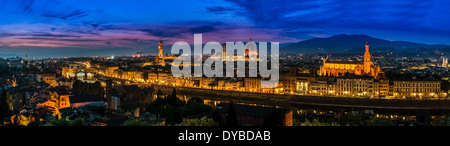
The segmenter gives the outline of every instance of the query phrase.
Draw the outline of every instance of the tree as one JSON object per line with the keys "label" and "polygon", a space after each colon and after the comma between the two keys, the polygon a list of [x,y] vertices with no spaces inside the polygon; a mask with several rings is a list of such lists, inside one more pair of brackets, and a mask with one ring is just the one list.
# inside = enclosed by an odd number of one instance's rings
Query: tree
{"label": "tree", "polygon": [[7,97],[6,92],[8,92],[3,89],[0,94],[0,122],[4,122],[3,121],[8,115],[8,109],[9,111],[8,107],[9,107],[7,103]]}
{"label": "tree", "polygon": [[212,111],[212,108],[209,106],[202,103],[192,102],[191,102],[183,106],[178,108],[182,117],[186,117],[200,114]]}
{"label": "tree", "polygon": [[97,95],[103,95],[104,93],[104,89],[99,81],[97,81],[91,85],[93,85],[93,87],[94,91],[90,92]]}
{"label": "tree", "polygon": [[147,122],[138,120],[128,120],[121,125],[123,126],[151,126],[151,124]]}
{"label": "tree", "polygon": [[0,63],[0,74],[9,74],[10,73],[10,69],[7,64],[3,61],[1,62]]}
{"label": "tree", "polygon": [[280,116],[279,112],[276,107],[277,106],[273,106],[273,109],[271,114],[265,119],[264,124],[266,126],[282,126],[281,116]]}
{"label": "tree", "polygon": [[340,126],[338,123],[332,122],[325,123],[321,122],[320,123],[315,117],[311,123],[309,120],[306,120],[303,126]]}
{"label": "tree", "polygon": [[165,117],[165,121],[167,125],[172,125],[178,123],[179,123],[183,120],[182,119],[179,112],[178,112],[176,108],[168,104],[167,104],[163,106],[161,110],[161,116]]}
{"label": "tree", "polygon": [[77,80],[75,80],[72,86],[73,88],[74,89],[81,93],[96,95],[103,95],[105,91],[104,90],[104,89],[99,81],[97,81],[94,83],[90,83],[84,82]]}
{"label": "tree", "polygon": [[442,78],[437,74],[433,74],[432,73],[431,78],[436,80],[440,80]]}
{"label": "tree", "polygon": [[187,104],[194,103],[199,103],[203,104],[205,102],[200,98],[196,97],[192,97],[194,98],[189,99],[187,103]]}
{"label": "tree", "polygon": [[365,114],[363,111],[353,111],[348,114],[348,124],[352,126],[365,126],[364,118]]}
{"label": "tree", "polygon": [[30,121],[27,126],[39,126],[43,123],[42,122],[37,120],[35,121]]}
{"label": "tree", "polygon": [[215,109],[212,115],[212,118],[214,121],[215,122],[220,126],[224,125],[223,124],[222,119],[222,117],[219,111],[219,110],[216,109],[216,111]]}
{"label": "tree", "polygon": [[185,120],[179,124],[175,124],[175,126],[217,126],[217,124],[214,120],[210,118],[203,117],[200,119],[191,119]]}
{"label": "tree", "polygon": [[176,93],[176,88],[174,88],[172,92],[171,96],[175,96],[175,98],[177,94]]}
{"label": "tree", "polygon": [[158,98],[160,98],[164,96],[164,94],[159,88],[157,92],[158,93],[156,93]]}
{"label": "tree", "polygon": [[70,122],[70,126],[86,126],[86,124],[84,120],[84,118],[79,117],[75,119]]}
{"label": "tree", "polygon": [[55,119],[54,119],[48,122],[41,126],[87,126],[86,122],[85,122],[84,118],[80,117],[77,118],[73,120],[70,120],[69,117],[65,117],[67,118]]}
{"label": "tree", "polygon": [[171,95],[166,97],[165,99],[166,103],[177,108],[183,106],[183,104],[181,100],[177,98],[176,93],[176,89],[174,88],[172,93]]}
{"label": "tree", "polygon": [[234,104],[231,102],[229,106],[228,113],[227,111],[227,116],[225,117],[225,121],[224,125],[227,126],[238,126],[237,114],[236,113]]}
{"label": "tree", "polygon": [[156,99],[151,103],[146,108],[147,111],[154,114],[160,114],[161,106],[163,106],[165,104],[163,99],[162,98],[158,98]]}
{"label": "tree", "polygon": [[80,89],[81,83],[83,83],[79,80],[75,80],[73,83],[72,87],[75,89],[78,89],[76,90]]}

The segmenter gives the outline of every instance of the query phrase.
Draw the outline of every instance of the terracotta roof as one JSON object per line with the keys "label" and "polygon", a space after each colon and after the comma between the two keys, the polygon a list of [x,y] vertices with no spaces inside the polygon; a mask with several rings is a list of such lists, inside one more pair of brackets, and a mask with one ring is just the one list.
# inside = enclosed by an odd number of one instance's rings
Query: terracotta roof
{"label": "terracotta roof", "polygon": [[324,62],[326,63],[341,64],[360,64],[363,62],[353,61],[332,61],[328,60]]}

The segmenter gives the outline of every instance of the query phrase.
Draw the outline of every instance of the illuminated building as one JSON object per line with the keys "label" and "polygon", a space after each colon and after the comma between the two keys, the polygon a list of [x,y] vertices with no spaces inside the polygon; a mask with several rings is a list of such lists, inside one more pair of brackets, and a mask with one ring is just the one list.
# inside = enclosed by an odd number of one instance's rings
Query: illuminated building
{"label": "illuminated building", "polygon": [[320,69],[320,75],[323,76],[343,76],[344,74],[361,75],[372,76],[378,79],[378,75],[382,72],[379,66],[374,64],[371,60],[371,56],[369,50],[369,45],[367,40],[365,47],[364,61],[363,62],[345,61],[332,61],[328,58],[328,56],[326,60],[324,60],[323,65]]}
{"label": "illuminated building", "polygon": [[[179,87],[191,87],[194,85],[192,85],[193,83],[191,79],[191,77],[186,77],[182,76],[182,77],[177,78],[174,80],[172,80],[172,85]],[[169,76],[172,78],[173,78],[173,76]]]}
{"label": "illuminated building", "polygon": [[8,62],[7,63],[9,67],[16,68],[22,68],[23,66],[24,60],[23,62],[22,58],[16,57],[14,58],[8,58]]}
{"label": "illuminated building", "polygon": [[255,56],[258,58],[255,60],[259,61],[258,56],[258,50],[256,44],[252,41],[251,37],[249,41],[245,46],[244,48],[245,52],[244,55],[245,57],[245,61],[249,61],[250,57]]}
{"label": "illuminated building", "polygon": [[159,54],[158,52],[158,57],[161,58],[163,57],[163,43],[161,39],[159,42],[158,50]]}
{"label": "illuminated building", "polygon": [[244,46],[244,57],[241,59],[240,59],[236,53],[231,53],[227,54],[226,44],[222,44],[222,60],[225,61],[226,61],[227,57],[228,56],[235,61],[237,61],[244,59],[244,61],[249,61],[250,58],[254,56],[256,57],[256,61],[259,61],[258,50],[258,49],[255,42],[253,42],[251,38],[250,38],[249,42]]}
{"label": "illuminated building", "polygon": [[59,95],[59,104],[58,102],[59,109],[61,109],[65,108],[70,107],[70,104],[69,95]]}
{"label": "illuminated building", "polygon": [[389,79],[385,78],[380,78],[379,81],[379,96],[384,97],[389,95]]}
{"label": "illuminated building", "polygon": [[311,90],[309,91],[310,95],[323,96],[335,96],[336,94],[336,84],[335,79],[330,79],[332,80],[326,79],[324,80],[322,79],[319,80],[314,82],[313,81],[310,85]]}
{"label": "illuminated building", "polygon": [[17,82],[15,77],[14,76],[13,74],[13,79],[11,81],[11,85],[12,87],[16,87],[17,86]]}
{"label": "illuminated building", "polygon": [[25,115],[29,114],[30,120],[31,121],[37,121],[41,120],[47,116],[52,116],[56,118],[56,119],[60,119],[61,117],[59,110],[60,109],[70,106],[70,102],[68,101],[69,99],[67,95],[60,95],[56,92],[54,91],[50,91],[45,89],[41,89],[34,92],[31,98],[28,98],[26,104],[21,107],[21,109],[20,114]]}
{"label": "illuminated building", "polygon": [[166,64],[164,60],[172,60],[176,59],[176,56],[166,56],[168,55],[164,56],[163,53],[163,42],[161,39],[159,42],[158,51],[158,55],[155,59],[156,64],[158,65],[165,66],[165,64]]}
{"label": "illuminated building", "polygon": [[441,95],[441,81],[435,80],[420,80],[414,79],[416,80],[398,80],[394,81],[393,88],[393,97],[396,98],[421,98],[425,97],[430,98],[436,98],[440,96],[447,96],[445,95]]}
{"label": "illuminated building", "polygon": [[36,81],[39,82],[44,82],[48,84],[53,87],[58,86],[58,82],[56,80],[56,74],[52,73],[40,73],[36,75]]}
{"label": "illuminated building", "polygon": [[117,66],[113,66],[111,67],[106,67],[106,69],[105,74],[108,75],[113,75],[115,69],[116,70],[120,68]]}
{"label": "illuminated building", "polygon": [[244,78],[245,91],[248,92],[261,92],[261,78]]}
{"label": "illuminated building", "polygon": [[[181,77],[176,79],[177,80],[173,80],[173,77],[171,73],[163,72],[152,72],[148,73],[148,80],[153,83],[157,84],[166,85],[172,85],[172,83],[177,83],[178,79],[181,79]],[[185,79],[184,81],[186,81]]]}
{"label": "illuminated building", "polygon": [[373,77],[367,76],[362,76],[358,77],[338,77],[336,80],[336,84],[337,94],[338,96],[357,97],[378,97],[379,93],[379,84],[377,79],[376,81]]}
{"label": "illuminated building", "polygon": [[244,82],[242,80],[238,80],[235,78],[231,78],[233,79],[225,80],[219,80],[217,83],[217,89],[220,90],[227,90],[236,91],[240,91],[244,90]]}
{"label": "illuminated building", "polygon": [[200,78],[200,88],[209,89],[213,89],[213,87],[215,87],[217,83],[216,78],[207,78],[204,77]]}
{"label": "illuminated building", "polygon": [[444,68],[448,67],[448,58],[447,57],[443,57],[442,63],[441,67],[446,67]]}
{"label": "illuminated building", "polygon": [[294,67],[292,67],[289,74],[281,74],[280,77],[280,83],[282,83],[284,88],[284,92],[291,93],[297,93],[306,94],[308,93],[310,89],[311,83],[315,81],[316,79],[315,69],[311,70],[303,71],[299,71]]}

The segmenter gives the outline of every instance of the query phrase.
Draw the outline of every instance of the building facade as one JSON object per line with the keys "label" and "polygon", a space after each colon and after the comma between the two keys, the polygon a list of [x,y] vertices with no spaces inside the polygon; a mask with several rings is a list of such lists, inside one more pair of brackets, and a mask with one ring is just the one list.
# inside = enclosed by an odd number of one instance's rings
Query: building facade
{"label": "building facade", "polygon": [[427,80],[395,80],[393,86],[393,97],[396,98],[436,98],[441,96],[441,81]]}
{"label": "building facade", "polygon": [[375,78],[368,76],[364,76],[366,77],[338,77],[336,80],[336,86],[337,94],[338,96],[359,97],[378,97],[379,93],[379,87],[378,81],[374,79]]}
{"label": "building facade", "polygon": [[359,75],[373,76],[373,77],[377,78],[381,72],[381,68],[377,65],[374,64],[371,60],[371,56],[369,50],[369,45],[366,41],[364,57],[364,61],[363,62],[351,61],[332,61],[327,57],[328,58],[324,60],[322,67],[320,69],[320,75],[323,76],[342,76],[346,74]]}

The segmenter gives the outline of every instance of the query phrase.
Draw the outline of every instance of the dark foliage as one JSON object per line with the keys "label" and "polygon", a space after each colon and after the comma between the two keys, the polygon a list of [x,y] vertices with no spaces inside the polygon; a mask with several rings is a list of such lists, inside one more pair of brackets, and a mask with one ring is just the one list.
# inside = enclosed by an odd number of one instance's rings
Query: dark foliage
{"label": "dark foliage", "polygon": [[83,82],[79,80],[75,80],[73,84],[73,89],[77,91],[78,92],[87,94],[98,95],[103,95],[104,93],[105,92],[103,87],[102,87],[100,82],[96,81],[95,83],[91,83]]}
{"label": "dark foliage", "polygon": [[238,126],[238,123],[237,116],[234,104],[231,102],[228,110],[227,115],[225,118],[224,126]]}
{"label": "dark foliage", "polygon": [[281,120],[282,118],[279,110],[274,106],[273,109],[272,113],[266,118],[263,124],[265,125],[263,126],[282,126],[282,120]]}
{"label": "dark foliage", "polygon": [[[182,118],[196,115],[212,111],[212,109],[210,106],[203,104],[203,102],[199,103],[197,99],[193,100],[189,100],[186,104],[186,101],[180,100],[180,99],[176,97],[176,90],[174,89],[171,95],[168,96],[164,98],[163,99],[161,95],[156,99],[146,108],[147,112],[149,112],[153,114],[159,115],[164,118],[166,118],[166,124],[171,125],[181,122]],[[162,95],[162,92],[159,90],[157,94]]]}
{"label": "dark foliage", "polygon": [[2,90],[0,94],[0,122],[4,120],[8,115],[8,111],[9,111],[7,102],[6,91],[4,90]]}
{"label": "dark foliage", "polygon": [[212,119],[213,117],[214,122],[218,123],[218,126],[223,126],[223,124],[222,117],[220,113],[217,109],[215,110],[214,111],[212,115]]}

